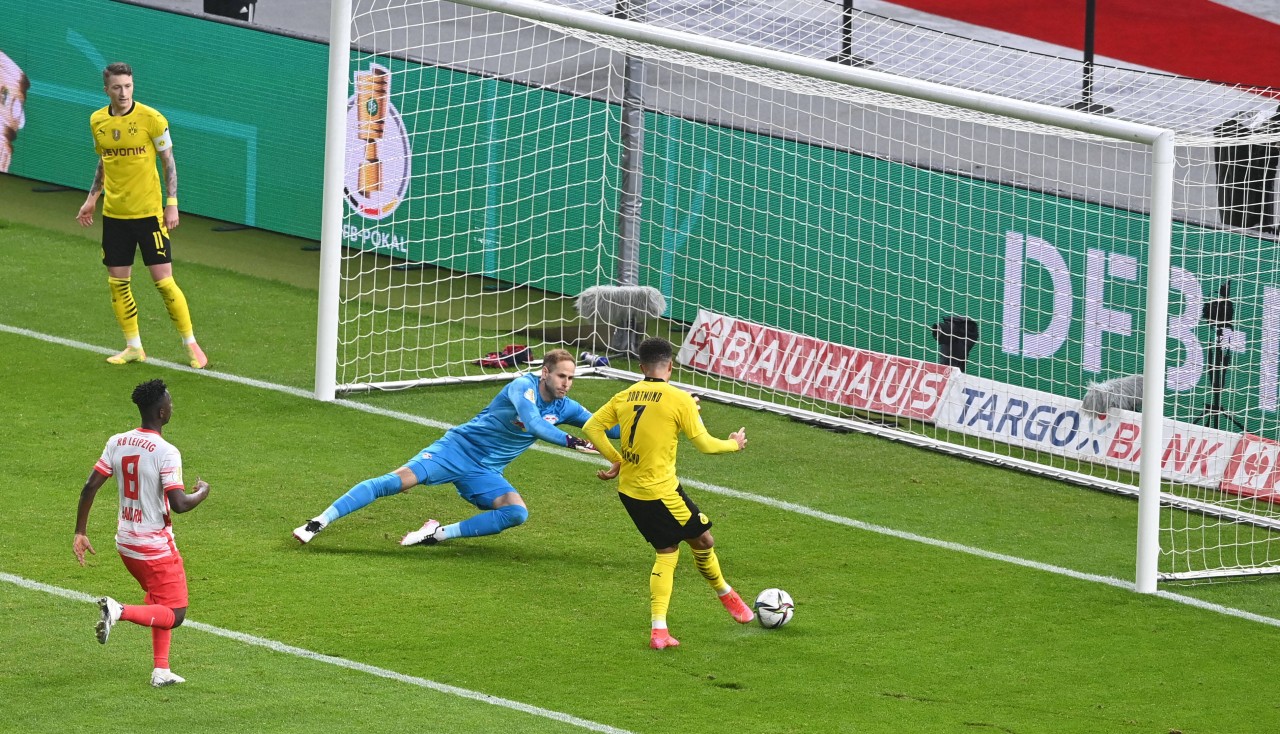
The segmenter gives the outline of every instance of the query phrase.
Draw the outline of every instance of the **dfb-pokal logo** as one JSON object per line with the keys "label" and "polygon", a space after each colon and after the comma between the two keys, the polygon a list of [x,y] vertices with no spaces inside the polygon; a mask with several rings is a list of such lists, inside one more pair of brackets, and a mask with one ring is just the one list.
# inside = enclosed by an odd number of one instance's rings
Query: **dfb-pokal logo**
{"label": "dfb-pokal logo", "polygon": [[346,169],[344,173],[344,187],[346,199],[353,210],[365,219],[380,220],[391,215],[407,195],[411,170],[411,147],[401,115],[390,100],[392,73],[387,67],[372,63],[367,69],[354,71],[355,94],[349,98],[347,105]]}

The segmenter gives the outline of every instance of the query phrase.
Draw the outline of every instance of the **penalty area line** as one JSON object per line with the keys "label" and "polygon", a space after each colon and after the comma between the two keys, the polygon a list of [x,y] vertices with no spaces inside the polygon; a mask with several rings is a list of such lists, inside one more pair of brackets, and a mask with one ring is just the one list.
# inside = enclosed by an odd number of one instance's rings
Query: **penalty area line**
{"label": "penalty area line", "polygon": [[[468,699],[552,720],[587,730],[612,734],[632,734],[632,732],[581,718],[572,715],[426,679],[335,656],[319,653],[276,641],[187,619],[182,626],[275,652],[306,659],[375,676],[457,697]],[[84,593],[47,584],[0,571],[0,580],[28,590],[37,591],[78,602],[95,603],[97,598]]]}
{"label": "penalty area line", "polygon": [[[701,490],[865,531],[1054,574],[1092,583],[1097,583],[1131,591],[1136,590],[1133,582],[1101,575],[1087,573],[873,524],[817,510],[806,506],[681,477],[683,483]],[[317,400],[311,391],[210,370],[196,370],[187,365],[149,358],[147,363],[177,370],[201,374],[216,379],[313,400]],[[1156,591],[1155,597],[1224,615],[1273,626],[1280,627],[1280,619],[1266,616],[1167,591]],[[351,409],[443,430],[453,428],[454,424],[338,398],[332,403]],[[0,331],[81,350],[108,355],[114,354],[115,350],[0,323]],[[600,466],[606,466],[603,458],[535,443],[532,449]]]}

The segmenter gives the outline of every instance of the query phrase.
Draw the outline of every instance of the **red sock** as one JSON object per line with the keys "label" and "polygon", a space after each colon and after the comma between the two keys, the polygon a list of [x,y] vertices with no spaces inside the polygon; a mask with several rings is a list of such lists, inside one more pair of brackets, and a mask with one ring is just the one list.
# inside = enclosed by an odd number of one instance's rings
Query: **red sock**
{"label": "red sock", "polygon": [[169,669],[169,655],[172,633],[171,629],[166,628],[152,627],[154,668]]}
{"label": "red sock", "polygon": [[120,619],[143,626],[168,630],[172,628],[176,620],[173,610],[166,606],[154,605],[124,605]]}

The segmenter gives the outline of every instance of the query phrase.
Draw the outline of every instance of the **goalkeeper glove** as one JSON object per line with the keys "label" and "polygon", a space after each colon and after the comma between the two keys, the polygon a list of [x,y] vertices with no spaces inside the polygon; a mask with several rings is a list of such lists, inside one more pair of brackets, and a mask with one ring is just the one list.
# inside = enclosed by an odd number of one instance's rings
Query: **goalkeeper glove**
{"label": "goalkeeper glove", "polygon": [[592,454],[599,453],[595,448],[591,442],[566,433],[566,446],[580,452]]}

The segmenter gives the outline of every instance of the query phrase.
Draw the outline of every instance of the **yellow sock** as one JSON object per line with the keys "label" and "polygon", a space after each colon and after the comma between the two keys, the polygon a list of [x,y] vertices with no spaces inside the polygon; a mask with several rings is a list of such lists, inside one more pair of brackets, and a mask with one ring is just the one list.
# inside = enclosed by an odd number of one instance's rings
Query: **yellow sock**
{"label": "yellow sock", "polygon": [[194,333],[186,299],[182,291],[177,285],[172,276],[155,282],[155,286],[160,293],[164,301],[172,322],[184,340],[193,339]]}
{"label": "yellow sock", "polygon": [[131,283],[129,278],[122,278],[108,277],[108,282],[111,295],[111,303],[114,314],[127,342],[128,340],[139,340],[139,329],[137,315],[137,309],[131,289]]}
{"label": "yellow sock", "polygon": [[716,553],[713,548],[703,550],[693,549],[693,554],[695,558],[695,565],[701,574],[718,594],[725,592],[729,587],[722,574]]}
{"label": "yellow sock", "polygon": [[650,577],[651,605],[651,620],[665,622],[673,589],[674,575],[679,556],[679,549],[671,553],[658,553]]}

